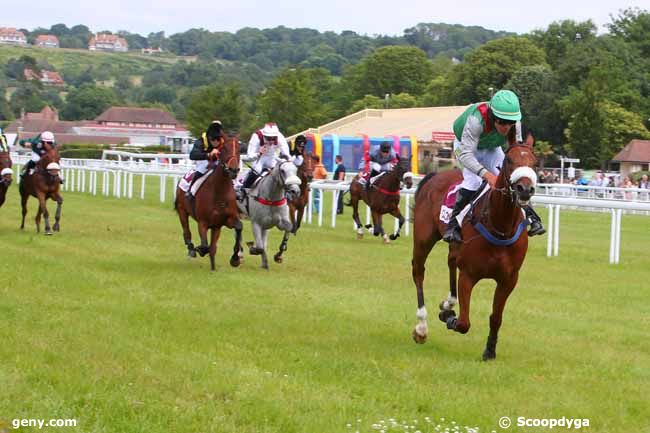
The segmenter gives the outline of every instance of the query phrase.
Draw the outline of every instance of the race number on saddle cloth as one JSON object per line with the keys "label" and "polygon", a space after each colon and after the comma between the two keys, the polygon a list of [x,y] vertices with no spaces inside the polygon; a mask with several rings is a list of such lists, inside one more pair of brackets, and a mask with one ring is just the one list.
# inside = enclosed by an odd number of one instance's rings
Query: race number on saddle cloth
{"label": "race number on saddle cloth", "polygon": [[[457,182],[457,183],[450,185],[449,189],[441,206],[440,215],[439,219],[446,224],[448,224],[451,218],[457,198],[457,194],[461,187],[462,181]],[[459,227],[462,227],[462,223],[465,217],[471,209],[473,205],[481,199],[490,188],[488,184],[485,184],[482,190],[476,195],[474,199],[461,210],[456,217]]]}
{"label": "race number on saddle cloth", "polygon": [[[197,170],[190,170],[181,178],[178,185],[180,189],[184,192],[188,193],[192,181]],[[205,181],[212,173],[215,169],[210,169],[203,175],[192,185],[191,192],[192,196],[196,196],[198,191]]]}

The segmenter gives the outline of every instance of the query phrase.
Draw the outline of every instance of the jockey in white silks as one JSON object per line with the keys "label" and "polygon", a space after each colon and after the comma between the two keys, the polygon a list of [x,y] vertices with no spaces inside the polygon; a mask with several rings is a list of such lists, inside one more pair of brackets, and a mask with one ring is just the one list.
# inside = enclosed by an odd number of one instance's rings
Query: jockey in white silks
{"label": "jockey in white silks", "polygon": [[243,184],[243,188],[251,188],[257,178],[261,175],[263,171],[272,169],[276,165],[277,157],[291,161],[297,166],[303,165],[303,155],[298,155],[292,156],[289,147],[287,140],[274,123],[266,123],[262,129],[255,131],[252,135],[248,145],[247,155],[250,160],[257,159],[248,174]]}

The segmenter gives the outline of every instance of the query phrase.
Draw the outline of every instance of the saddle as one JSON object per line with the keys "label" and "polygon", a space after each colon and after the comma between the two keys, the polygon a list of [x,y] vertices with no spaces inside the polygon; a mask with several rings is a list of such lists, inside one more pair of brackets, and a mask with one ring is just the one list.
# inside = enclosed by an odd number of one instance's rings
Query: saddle
{"label": "saddle", "polygon": [[[184,192],[188,192],[191,182],[196,170],[190,170],[181,178],[178,184],[179,188]],[[204,174],[196,181],[192,187],[191,193],[195,198],[198,191],[205,181],[212,173],[215,169],[211,169]]]}

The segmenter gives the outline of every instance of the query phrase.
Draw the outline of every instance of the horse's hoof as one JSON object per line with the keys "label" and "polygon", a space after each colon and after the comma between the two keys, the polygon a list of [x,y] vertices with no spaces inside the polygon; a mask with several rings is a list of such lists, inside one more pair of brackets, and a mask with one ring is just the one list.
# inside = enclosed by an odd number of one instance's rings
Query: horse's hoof
{"label": "horse's hoof", "polygon": [[496,353],[497,352],[486,349],[483,353],[482,358],[483,361],[488,361],[496,359]]}
{"label": "horse's hoof", "polygon": [[230,265],[233,267],[239,267],[241,262],[239,258],[240,257],[234,257],[230,259]]}
{"label": "horse's hoof", "polygon": [[48,236],[53,235],[53,232],[50,230],[46,230],[44,233],[44,235]]}
{"label": "horse's hoof", "polygon": [[281,264],[283,261],[283,259],[279,253],[274,255],[274,261],[279,264]]}
{"label": "horse's hoof", "polygon": [[447,318],[446,323],[447,329],[452,330],[456,330],[457,319],[455,316],[455,312],[454,315]]}
{"label": "horse's hoof", "polygon": [[201,257],[204,257],[209,252],[209,248],[207,247],[200,246],[196,248],[195,249]]}
{"label": "horse's hoof", "polygon": [[389,239],[392,241],[396,240],[399,236],[400,235],[391,234],[390,236],[389,234]]}
{"label": "horse's hoof", "polygon": [[454,310],[443,310],[439,312],[439,318],[443,323],[447,323],[449,318],[454,317],[456,317],[456,314]]}
{"label": "horse's hoof", "polygon": [[188,251],[188,257],[191,258],[196,258],[196,251],[193,249]]}
{"label": "horse's hoof", "polygon": [[55,232],[59,232],[60,230],[59,226],[54,225],[56,226],[53,227],[53,231]]}
{"label": "horse's hoof", "polygon": [[417,333],[418,332],[414,329],[412,332],[412,337],[415,343],[419,344],[423,344],[426,342],[427,338],[427,336],[425,335],[423,336]]}

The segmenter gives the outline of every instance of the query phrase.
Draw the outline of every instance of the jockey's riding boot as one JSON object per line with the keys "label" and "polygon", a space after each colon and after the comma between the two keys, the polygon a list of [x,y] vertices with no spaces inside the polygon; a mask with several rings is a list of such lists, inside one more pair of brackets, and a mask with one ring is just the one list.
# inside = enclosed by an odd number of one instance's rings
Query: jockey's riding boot
{"label": "jockey's riding boot", "polygon": [[253,185],[258,176],[252,169],[248,173],[246,178],[243,183],[242,188],[250,189]]}
{"label": "jockey's riding boot", "polygon": [[24,177],[25,175],[29,173],[30,170],[34,168],[36,164],[34,161],[30,160],[25,164],[25,165],[20,175],[20,177]]}
{"label": "jockey's riding boot", "polygon": [[530,225],[528,232],[528,236],[543,235],[546,231],[543,225],[539,216],[530,205],[523,207],[525,213],[527,218]]}
{"label": "jockey's riding boot", "polygon": [[190,199],[190,200],[194,199],[194,196],[191,191],[193,186],[196,182],[202,175],[199,171],[195,171],[195,172],[188,188],[188,189],[185,194],[186,198]]}
{"label": "jockey's riding boot", "polygon": [[462,235],[460,227],[456,217],[470,202],[476,191],[473,191],[462,188],[458,190],[455,204],[446,230],[443,236],[443,240],[450,243],[454,242],[458,243],[462,242]]}

